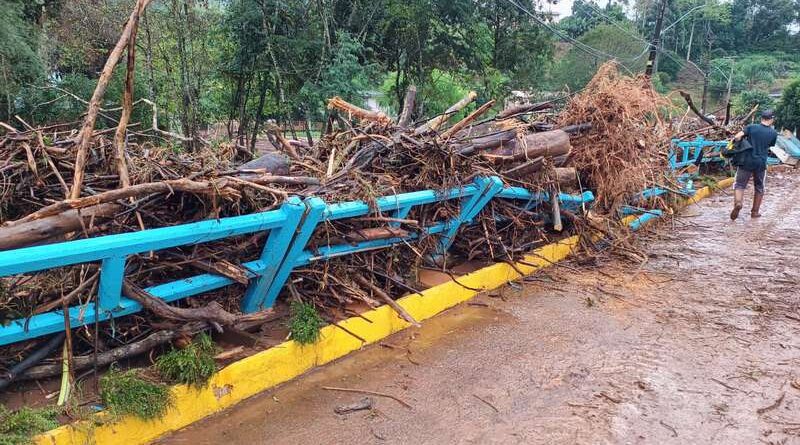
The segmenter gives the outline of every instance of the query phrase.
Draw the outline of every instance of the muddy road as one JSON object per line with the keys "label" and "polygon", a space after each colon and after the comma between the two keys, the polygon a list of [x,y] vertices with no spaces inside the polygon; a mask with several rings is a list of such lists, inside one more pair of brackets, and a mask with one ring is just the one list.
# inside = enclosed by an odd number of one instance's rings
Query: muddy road
{"label": "muddy road", "polygon": [[[800,443],[800,313],[797,291],[800,241],[800,175],[770,173],[762,219],[751,220],[747,211],[736,223],[727,220],[731,197],[722,192],[683,211],[684,216],[650,234],[647,260],[642,266],[605,258],[592,264],[569,263],[543,271],[524,283],[477,299],[426,322],[422,328],[408,330],[366,349],[160,441],[164,444],[447,444],[574,444],[785,444]],[[334,408],[362,400],[361,394],[323,390],[323,386],[366,389],[391,394],[412,405],[412,410],[389,398],[373,397],[373,409],[341,415]]]}

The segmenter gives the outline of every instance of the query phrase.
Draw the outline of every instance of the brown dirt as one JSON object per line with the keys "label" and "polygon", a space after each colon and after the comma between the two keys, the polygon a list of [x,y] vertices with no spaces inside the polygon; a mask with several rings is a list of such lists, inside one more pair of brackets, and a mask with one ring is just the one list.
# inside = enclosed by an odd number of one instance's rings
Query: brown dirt
{"label": "brown dirt", "polygon": [[[722,193],[686,210],[683,218],[661,226],[649,245],[649,259],[642,267],[609,260],[592,268],[554,267],[536,276],[522,288],[507,287],[502,294],[480,296],[475,303],[462,305],[424,324],[423,328],[404,331],[383,342],[391,347],[373,346],[162,440],[162,444],[201,444],[468,443],[582,443],[678,444],[695,443],[742,444],[787,444],[800,442],[800,342],[797,338],[800,320],[796,298],[800,209],[793,198],[800,192],[800,177],[771,172],[763,219],[751,220],[747,215],[733,223],[726,218],[731,198]],[[322,390],[322,386],[358,388],[390,393],[413,405],[411,410],[389,399],[375,397],[373,410],[336,415],[333,408],[360,400],[362,395]]]}

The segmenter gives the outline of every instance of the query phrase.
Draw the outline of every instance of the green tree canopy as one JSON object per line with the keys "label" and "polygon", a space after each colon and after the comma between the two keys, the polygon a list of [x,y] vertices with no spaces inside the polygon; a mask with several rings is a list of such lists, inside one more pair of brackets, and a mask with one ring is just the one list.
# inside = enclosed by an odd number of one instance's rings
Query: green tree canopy
{"label": "green tree canopy", "polygon": [[788,129],[796,133],[800,132],[800,77],[787,85],[776,108],[776,127]]}

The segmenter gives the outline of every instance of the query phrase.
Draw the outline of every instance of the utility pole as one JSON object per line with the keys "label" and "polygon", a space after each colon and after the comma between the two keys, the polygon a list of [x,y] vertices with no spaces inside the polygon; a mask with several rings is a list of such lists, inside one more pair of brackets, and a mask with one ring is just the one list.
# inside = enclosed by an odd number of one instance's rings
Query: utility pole
{"label": "utility pole", "polygon": [[727,81],[726,107],[726,111],[724,123],[726,126],[729,122],[731,106],[731,97],[732,81],[734,70],[735,59],[732,56],[730,59],[730,70]]}
{"label": "utility pole", "polygon": [[703,74],[704,78],[702,98],[701,112],[705,115],[707,106],[707,95],[710,71],[711,71],[711,51],[712,41],[710,33],[710,27],[706,23],[706,37],[707,49],[705,57],[705,71]]}
{"label": "utility pole", "polygon": [[663,21],[663,19],[668,0],[661,0],[660,11],[657,19],[654,33],[650,45],[650,51],[646,67],[645,76],[649,78],[652,76],[658,51],[658,47],[660,46],[660,37]]}

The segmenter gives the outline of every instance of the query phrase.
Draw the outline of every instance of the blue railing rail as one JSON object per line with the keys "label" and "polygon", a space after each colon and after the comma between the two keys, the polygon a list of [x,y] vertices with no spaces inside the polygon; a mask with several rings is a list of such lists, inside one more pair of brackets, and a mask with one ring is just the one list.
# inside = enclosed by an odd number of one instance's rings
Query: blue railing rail
{"label": "blue railing rail", "polygon": [[[72,328],[133,314],[143,310],[139,303],[121,295],[127,260],[131,256],[153,251],[200,244],[232,237],[263,232],[268,234],[259,257],[242,264],[247,271],[250,282],[241,303],[241,310],[248,313],[271,307],[294,268],[314,262],[363,251],[387,247],[431,236],[438,236],[437,255],[444,255],[453,242],[460,226],[470,223],[493,198],[521,201],[524,208],[532,208],[549,199],[549,194],[531,192],[521,187],[505,187],[499,177],[480,177],[469,185],[444,191],[425,190],[377,198],[373,205],[358,201],[329,204],[316,197],[302,199],[291,197],[277,210],[227,218],[18,249],[0,252],[0,277],[31,273],[87,263],[101,262],[96,309],[94,304],[68,308],[68,318]],[[328,222],[378,213],[400,219],[404,218],[416,207],[446,201],[459,201],[459,213],[448,220],[436,222],[404,237],[316,247],[310,247],[308,243],[317,226]],[[56,310],[13,321],[0,328],[0,346],[63,331],[65,324],[63,311]],[[235,284],[233,280],[220,275],[206,273],[145,288],[148,293],[168,303]],[[558,194],[563,208],[574,208],[594,200],[590,191],[579,195]]]}
{"label": "blue railing rail", "polygon": [[703,136],[697,136],[695,140],[685,141],[678,139],[672,139],[668,157],[670,169],[675,170],[682,168],[695,163],[702,153],[704,148],[709,147],[713,147],[701,161],[705,163],[712,162],[725,162],[725,160],[719,156],[719,150],[727,145],[727,140],[718,141],[705,139]]}

